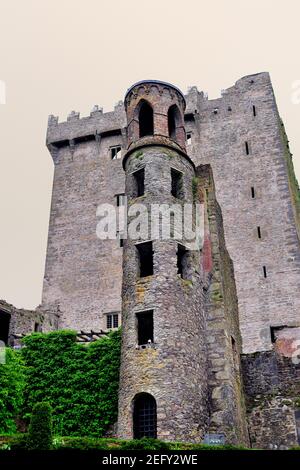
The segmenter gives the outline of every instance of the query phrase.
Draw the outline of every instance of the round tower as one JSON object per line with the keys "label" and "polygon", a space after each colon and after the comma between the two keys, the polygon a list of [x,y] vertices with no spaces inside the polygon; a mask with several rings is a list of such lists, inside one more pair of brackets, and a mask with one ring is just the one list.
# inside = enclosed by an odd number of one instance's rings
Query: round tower
{"label": "round tower", "polygon": [[199,249],[187,239],[186,228],[192,229],[194,220],[182,216],[193,208],[193,189],[195,169],[185,150],[185,137],[184,120],[185,98],[177,88],[167,83],[149,80],[137,83],[130,88],[125,97],[125,106],[128,123],[128,149],[123,161],[126,177],[125,190],[128,200],[127,237],[124,241],[123,258],[122,315],[122,344],[119,401],[118,433],[121,438],[155,437],[166,440],[199,441],[203,436],[207,422],[207,374],[205,340],[205,317]]}

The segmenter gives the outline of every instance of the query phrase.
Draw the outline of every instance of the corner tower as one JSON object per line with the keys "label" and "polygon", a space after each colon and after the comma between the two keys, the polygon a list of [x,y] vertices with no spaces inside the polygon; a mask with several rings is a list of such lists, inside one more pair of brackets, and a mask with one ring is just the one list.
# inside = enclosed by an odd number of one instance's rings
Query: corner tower
{"label": "corner tower", "polygon": [[[195,167],[185,151],[185,136],[184,121],[185,99],[177,88],[167,83],[155,81],[142,81],[129,88],[125,98],[125,108],[127,117],[128,147],[123,162],[126,177],[125,192],[128,199],[127,237],[124,241],[122,301],[122,346],[119,401],[118,434],[123,438],[150,436],[168,440],[200,440],[207,425],[207,367],[206,362],[204,301],[199,249],[191,249],[187,239],[180,235],[180,224],[177,215],[187,205],[193,206],[193,182],[195,175]],[[144,214],[138,235],[132,236],[133,221],[137,213]],[[157,214],[156,210],[161,213],[162,222],[158,231],[152,228]],[[168,224],[170,219],[170,236],[164,232]],[[173,212],[174,204],[179,212]]]}

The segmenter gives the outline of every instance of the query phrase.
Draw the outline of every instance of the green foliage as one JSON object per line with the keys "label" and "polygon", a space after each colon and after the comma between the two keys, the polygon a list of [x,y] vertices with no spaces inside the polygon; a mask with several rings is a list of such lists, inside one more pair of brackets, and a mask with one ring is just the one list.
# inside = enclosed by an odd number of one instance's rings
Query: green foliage
{"label": "green foliage", "polygon": [[45,402],[41,402],[36,404],[33,409],[30,423],[27,441],[27,446],[26,446],[28,450],[48,450],[52,448],[52,410],[50,404]]}
{"label": "green foliage", "polygon": [[61,437],[63,438],[58,438],[54,440],[54,449],[67,449],[74,450],[72,449],[81,450],[108,450],[108,444],[107,440],[103,439],[99,439],[83,437],[84,438],[76,437]]}
{"label": "green foliage", "polygon": [[140,439],[135,439],[121,442],[119,449],[122,450],[168,450],[170,449],[170,445],[168,443],[158,440],[159,439],[149,438],[144,437]]}
{"label": "green foliage", "polygon": [[53,418],[54,432],[58,435],[81,436],[102,436],[111,424],[117,420],[117,408],[120,352],[120,331],[118,330],[105,337],[86,346],[76,342],[76,333],[71,331],[62,331],[45,334],[37,333],[25,337],[22,352],[26,367],[25,371],[26,379],[24,415],[29,418],[34,405],[38,402],[45,401],[49,402],[53,410]]}
{"label": "green foliage", "polygon": [[9,348],[6,348],[6,357],[5,364],[0,364],[0,433],[12,433],[16,432],[16,424],[15,419],[20,412],[23,400],[24,380],[24,369],[21,357],[19,352]]}

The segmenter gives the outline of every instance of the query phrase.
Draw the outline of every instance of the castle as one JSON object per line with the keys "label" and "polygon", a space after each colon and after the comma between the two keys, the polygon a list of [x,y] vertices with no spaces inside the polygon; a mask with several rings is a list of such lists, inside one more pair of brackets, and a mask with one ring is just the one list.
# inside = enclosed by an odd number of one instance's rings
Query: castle
{"label": "castle", "polygon": [[[83,119],[74,110],[62,124],[52,114],[48,121],[47,142],[55,167],[42,303],[35,311],[20,310],[0,301],[0,339],[14,346],[23,334],[33,331],[49,331],[62,328],[77,330],[79,341],[92,340],[122,323],[122,345],[119,402],[118,435],[123,438],[150,436],[166,440],[238,443],[259,448],[286,448],[300,443],[300,359],[298,355],[300,343],[300,198],[284,126],[279,116],[269,74],[261,73],[244,77],[222,92],[221,98],[211,100],[192,86],[185,97],[174,85],[156,80],[146,80],[133,85],[112,112],[105,113],[97,106]],[[123,238],[122,230],[117,226],[115,239],[100,239],[96,234],[98,205],[109,204],[118,208],[138,203],[149,209],[151,205],[202,205],[203,244],[197,249],[190,249],[185,235],[179,240],[175,229],[171,237],[153,239],[141,233],[138,239]]]}

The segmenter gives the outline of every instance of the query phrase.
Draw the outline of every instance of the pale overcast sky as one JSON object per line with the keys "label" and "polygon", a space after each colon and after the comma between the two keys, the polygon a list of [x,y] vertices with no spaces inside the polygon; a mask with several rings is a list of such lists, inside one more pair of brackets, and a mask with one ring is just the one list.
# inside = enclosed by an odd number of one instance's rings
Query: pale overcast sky
{"label": "pale overcast sky", "polygon": [[20,307],[33,308],[40,303],[45,258],[53,169],[53,163],[44,144],[48,114],[58,115],[63,121],[71,110],[81,111],[81,116],[88,115],[94,103],[104,107],[104,111],[111,110],[116,102],[122,99],[127,88],[140,79],[151,78],[169,81],[186,92],[188,86],[195,85],[201,90],[208,92],[209,98],[219,97],[221,89],[229,87],[242,76],[263,71],[270,71],[280,113],[286,125],[298,178],[300,177],[300,136],[298,130],[300,104],[292,100],[293,86],[300,88],[299,24],[300,12],[300,0],[253,0],[246,2],[239,0],[180,0],[109,0],[0,0],[0,81],[6,85],[6,104],[0,104],[0,221],[0,297]]}

